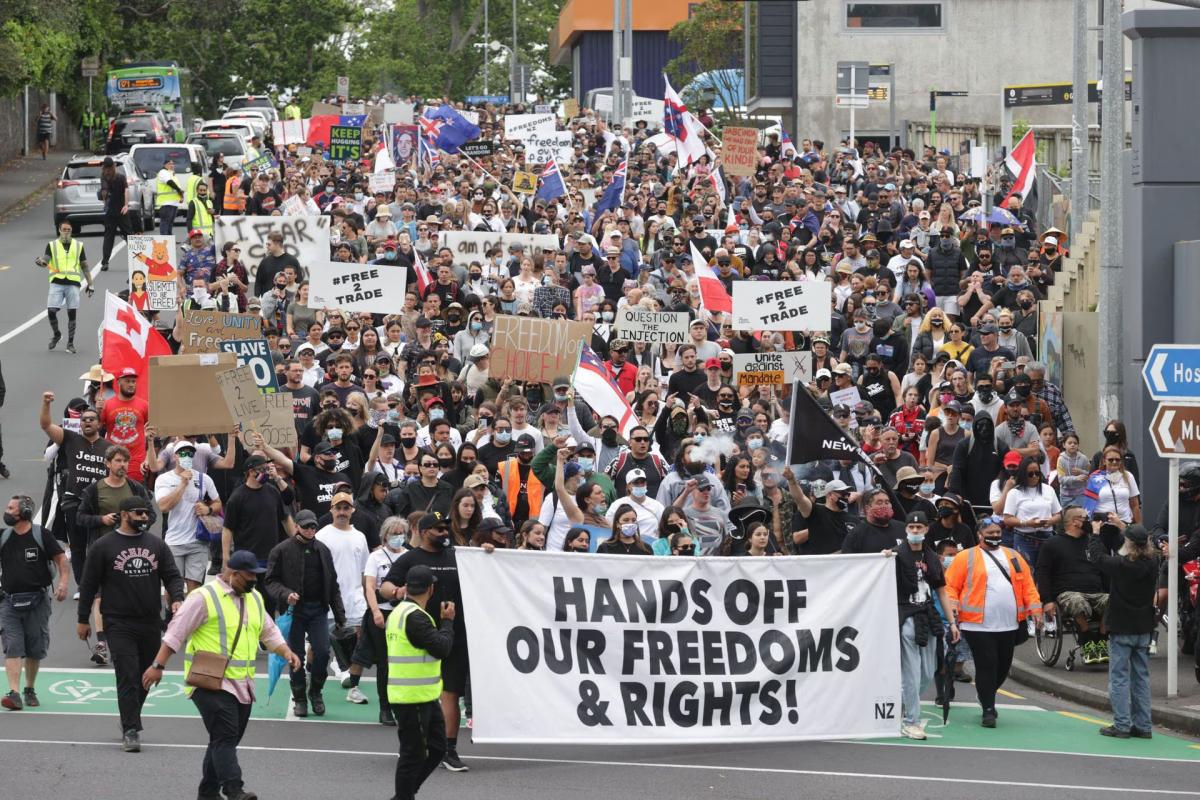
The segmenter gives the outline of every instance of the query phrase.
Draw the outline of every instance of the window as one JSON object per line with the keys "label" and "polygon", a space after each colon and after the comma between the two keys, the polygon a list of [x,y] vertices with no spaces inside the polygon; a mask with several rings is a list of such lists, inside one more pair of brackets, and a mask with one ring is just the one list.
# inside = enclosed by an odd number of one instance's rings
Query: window
{"label": "window", "polygon": [[943,2],[880,2],[846,2],[846,27],[851,28],[871,28],[940,29],[944,26]]}

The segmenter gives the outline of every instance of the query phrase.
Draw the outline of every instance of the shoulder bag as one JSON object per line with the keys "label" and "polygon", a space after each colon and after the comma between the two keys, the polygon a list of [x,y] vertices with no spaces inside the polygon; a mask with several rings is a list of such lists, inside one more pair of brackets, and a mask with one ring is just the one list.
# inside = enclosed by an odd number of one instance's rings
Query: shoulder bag
{"label": "shoulder bag", "polygon": [[[238,602],[238,621],[233,642],[228,653],[199,650],[193,652],[191,667],[185,678],[185,683],[191,687],[215,691],[220,691],[226,669],[239,640],[244,616],[244,598]],[[219,602],[215,594],[219,589],[213,588],[214,602]]]}
{"label": "shoulder bag", "polygon": [[[1018,616],[1015,643],[1018,647],[1029,639],[1028,628]],[[989,550],[982,548],[984,554],[993,561],[999,569],[1004,577],[1014,589],[1014,597],[1015,595],[1015,587],[1010,576],[1001,563]]]}

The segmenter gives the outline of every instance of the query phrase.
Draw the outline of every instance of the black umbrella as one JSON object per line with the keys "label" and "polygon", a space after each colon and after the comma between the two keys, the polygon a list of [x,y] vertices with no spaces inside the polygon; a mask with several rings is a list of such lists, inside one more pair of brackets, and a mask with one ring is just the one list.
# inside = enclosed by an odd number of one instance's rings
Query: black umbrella
{"label": "black umbrella", "polygon": [[949,628],[939,638],[938,643],[939,659],[942,667],[936,674],[939,695],[942,699],[943,719],[943,725],[947,723],[951,702],[955,695],[955,667],[957,659],[955,643],[948,642]]}

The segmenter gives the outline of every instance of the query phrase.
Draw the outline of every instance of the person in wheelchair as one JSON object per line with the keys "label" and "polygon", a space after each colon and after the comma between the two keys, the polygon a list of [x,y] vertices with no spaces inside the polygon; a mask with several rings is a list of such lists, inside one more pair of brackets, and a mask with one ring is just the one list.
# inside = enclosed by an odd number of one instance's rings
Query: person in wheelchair
{"label": "person in wheelchair", "polygon": [[[1035,578],[1040,596],[1051,599],[1043,608],[1048,627],[1051,620],[1073,621],[1080,644],[1085,665],[1108,662],[1107,636],[1102,622],[1108,599],[1102,573],[1087,557],[1087,544],[1090,531],[1089,514],[1080,506],[1071,506],[1064,511],[1062,532],[1045,541],[1039,553],[1035,571]],[[1059,623],[1059,629],[1064,630],[1066,626]]]}

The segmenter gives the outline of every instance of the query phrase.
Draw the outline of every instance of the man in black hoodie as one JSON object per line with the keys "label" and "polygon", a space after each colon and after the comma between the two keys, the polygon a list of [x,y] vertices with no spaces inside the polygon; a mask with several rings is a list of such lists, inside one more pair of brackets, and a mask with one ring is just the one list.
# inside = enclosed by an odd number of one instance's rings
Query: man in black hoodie
{"label": "man in black hoodie", "polygon": [[113,532],[102,537],[89,548],[79,595],[77,634],[82,641],[91,635],[89,617],[93,601],[100,592],[100,612],[104,619],[117,685],[117,695],[124,751],[140,752],[141,708],[148,694],[142,686],[142,675],[154,660],[161,643],[162,587],[167,588],[173,614],[184,600],[185,586],[170,549],[161,538],[149,532],[152,521],[152,504],[140,494],[122,499],[119,508],[119,523]]}

